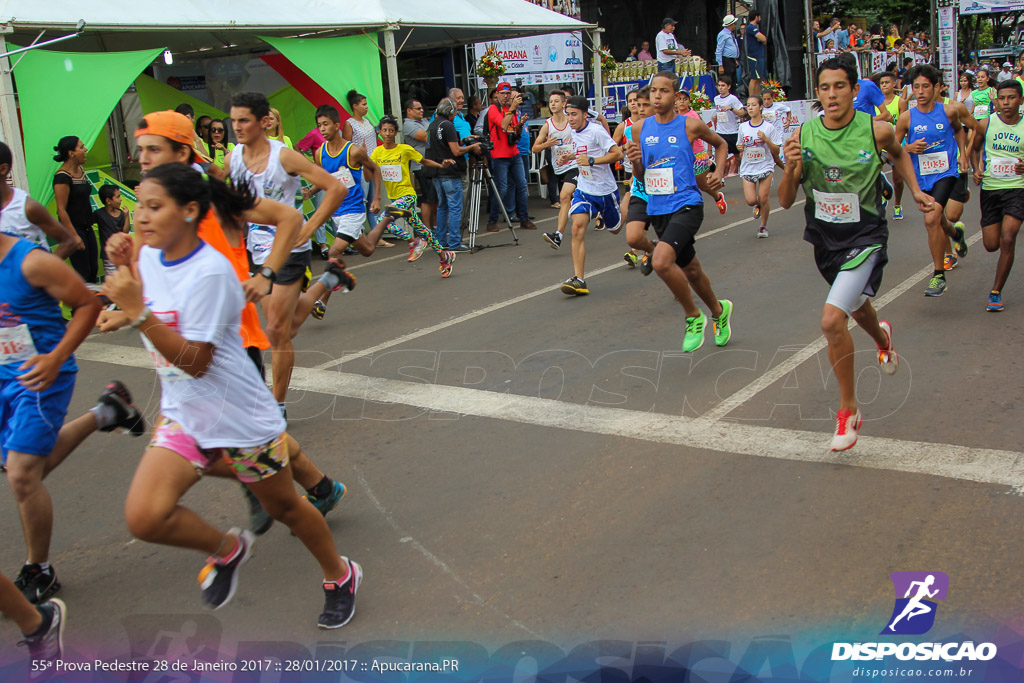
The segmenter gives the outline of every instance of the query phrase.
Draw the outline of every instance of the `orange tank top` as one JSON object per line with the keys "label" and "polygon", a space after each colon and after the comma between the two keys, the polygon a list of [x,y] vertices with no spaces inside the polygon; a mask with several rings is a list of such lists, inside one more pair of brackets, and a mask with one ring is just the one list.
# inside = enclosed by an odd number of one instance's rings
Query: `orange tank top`
{"label": "orange tank top", "polygon": [[[212,209],[211,209],[199,224],[197,236],[226,257],[233,267],[240,283],[250,278],[247,251],[243,240],[239,247],[235,247],[230,244]],[[248,301],[242,311],[240,330],[244,348],[254,347],[264,350],[270,347],[270,342],[262,329],[255,304]]]}

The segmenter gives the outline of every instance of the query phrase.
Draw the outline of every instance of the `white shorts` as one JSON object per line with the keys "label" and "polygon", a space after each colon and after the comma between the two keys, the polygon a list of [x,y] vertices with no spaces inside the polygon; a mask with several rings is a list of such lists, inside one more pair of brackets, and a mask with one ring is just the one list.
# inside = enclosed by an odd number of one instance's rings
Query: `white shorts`
{"label": "white shorts", "polygon": [[335,235],[344,239],[351,243],[354,242],[363,235],[363,229],[366,218],[366,213],[351,213],[332,217]]}

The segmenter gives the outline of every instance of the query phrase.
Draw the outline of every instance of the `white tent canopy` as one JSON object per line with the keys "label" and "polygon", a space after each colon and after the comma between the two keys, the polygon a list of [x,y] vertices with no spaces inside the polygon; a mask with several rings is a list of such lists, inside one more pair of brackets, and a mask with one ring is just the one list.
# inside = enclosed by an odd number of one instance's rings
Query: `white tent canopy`
{"label": "white tent canopy", "polygon": [[[246,0],[242,3],[219,0],[135,0],[121,4],[76,0],[0,0],[0,53],[6,52],[5,40],[27,47],[44,31],[43,41],[74,32],[80,20],[86,25],[80,37],[60,43],[59,50],[92,52],[125,51],[164,47],[175,53],[202,53],[204,57],[267,48],[258,36],[319,37],[382,32],[383,50],[386,59],[392,111],[400,116],[397,59],[398,50],[460,45],[548,33],[591,30],[595,49],[600,43],[600,29],[522,0]],[[15,154],[14,174],[16,183],[26,188],[23,159],[18,158],[21,147],[8,59],[0,59],[0,128]],[[595,60],[595,83],[600,83],[600,60]]]}

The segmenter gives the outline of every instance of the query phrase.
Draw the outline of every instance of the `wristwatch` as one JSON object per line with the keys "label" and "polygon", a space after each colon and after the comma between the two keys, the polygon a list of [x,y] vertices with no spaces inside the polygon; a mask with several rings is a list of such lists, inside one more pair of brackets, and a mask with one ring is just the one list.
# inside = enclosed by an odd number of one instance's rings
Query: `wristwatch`
{"label": "wristwatch", "polygon": [[595,161],[594,157],[590,156],[588,156],[588,165],[593,166],[595,165]]}
{"label": "wristwatch", "polygon": [[274,270],[267,266],[262,266],[257,272],[257,274],[262,276],[273,283],[276,279],[276,274]]}

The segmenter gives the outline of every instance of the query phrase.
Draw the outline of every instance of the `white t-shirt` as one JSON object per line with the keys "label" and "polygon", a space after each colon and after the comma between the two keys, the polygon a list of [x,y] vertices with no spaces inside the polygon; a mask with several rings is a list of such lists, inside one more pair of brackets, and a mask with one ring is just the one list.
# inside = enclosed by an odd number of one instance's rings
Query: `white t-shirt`
{"label": "white t-shirt", "polygon": [[670,54],[666,54],[663,50],[670,49],[675,50],[680,49],[673,34],[667,34],[663,31],[659,31],[656,38],[657,56],[657,61],[662,62],[668,62],[675,61],[677,56]]}
{"label": "white t-shirt", "polygon": [[562,175],[577,168],[576,153],[572,136],[572,130],[566,118],[563,128],[559,129],[550,117],[546,122],[548,137],[558,141],[551,149],[551,153],[556,175]]}
{"label": "white t-shirt", "polygon": [[759,133],[764,132],[771,142],[777,145],[781,145],[783,141],[782,135],[779,129],[771,123],[764,121],[758,126],[753,126],[750,121],[741,123],[738,130],[737,145],[743,145],[740,166],[740,175],[760,175],[774,170],[775,162],[768,145],[760,139]]}
{"label": "white t-shirt", "polygon": [[744,108],[741,102],[734,94],[730,94],[724,97],[718,95],[714,97],[715,113],[715,129],[720,134],[730,134],[737,133],[738,129],[738,119],[733,110]]}
{"label": "white t-shirt", "polygon": [[779,102],[773,102],[771,107],[762,107],[762,115],[764,119],[777,127],[781,132],[785,133],[788,128],[788,115],[791,114],[791,109],[786,105]]}
{"label": "white t-shirt", "polygon": [[0,212],[0,232],[15,236],[24,238],[40,246],[48,252],[50,248],[46,236],[42,229],[29,220],[26,213],[26,206],[29,196],[24,190],[12,187],[13,198]]}
{"label": "white t-shirt", "polygon": [[161,414],[177,422],[203,448],[256,446],[272,441],[287,429],[276,401],[243,348],[239,327],[245,300],[242,288],[230,262],[212,247],[203,243],[187,257],[171,262],[164,262],[162,251],[145,246],[140,251],[138,264],[143,283],[144,301],[156,317],[190,341],[214,344],[213,361],[201,378],[194,378],[164,358],[143,333],[143,341],[153,360],[162,385]]}
{"label": "white t-shirt", "polygon": [[[615,145],[613,139],[600,123],[591,120],[587,122],[582,130],[578,131],[570,128],[577,155],[583,155],[598,158],[607,154]],[[611,195],[615,193],[617,187],[611,164],[600,164],[595,166],[578,166],[579,174],[577,180],[577,187],[581,192],[595,196]]]}

